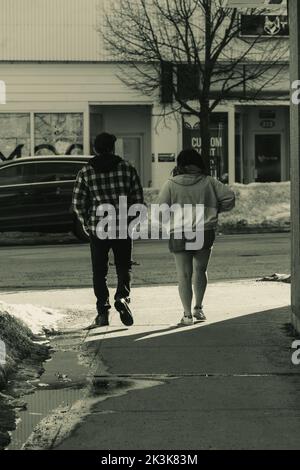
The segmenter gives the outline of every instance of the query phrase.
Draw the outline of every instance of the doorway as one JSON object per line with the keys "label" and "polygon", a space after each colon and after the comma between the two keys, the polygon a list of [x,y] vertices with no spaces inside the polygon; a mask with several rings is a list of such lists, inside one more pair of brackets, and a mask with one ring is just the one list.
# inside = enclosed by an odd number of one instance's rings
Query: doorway
{"label": "doorway", "polygon": [[290,176],[289,153],[289,108],[286,106],[243,106],[236,109],[240,116],[237,120],[236,133],[237,142],[236,148],[237,152],[236,157],[237,161],[236,165],[237,181],[246,184],[257,182],[265,183],[272,182],[288,181]]}
{"label": "doorway", "polygon": [[141,153],[142,149],[142,137],[138,136],[117,136],[116,149],[116,154],[125,160],[127,160],[137,171],[141,179],[143,179],[142,162],[142,157]]}
{"label": "doorway", "polygon": [[93,143],[95,138],[99,133],[104,132],[112,133],[117,137],[116,148],[116,154],[128,161],[135,167],[140,177],[143,186],[147,187],[152,178],[151,137],[151,122],[152,110],[150,106],[128,105],[104,105],[90,104],[90,140],[91,152],[93,152]]}

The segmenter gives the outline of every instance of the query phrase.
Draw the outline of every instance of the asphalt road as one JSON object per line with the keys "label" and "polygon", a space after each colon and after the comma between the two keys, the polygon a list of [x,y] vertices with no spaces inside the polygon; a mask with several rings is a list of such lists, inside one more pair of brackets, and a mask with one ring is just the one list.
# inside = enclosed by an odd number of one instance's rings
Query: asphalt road
{"label": "asphalt road", "polygon": [[[89,245],[71,244],[62,244],[31,246],[10,246],[0,247],[0,290],[83,287],[91,287],[91,269]],[[290,273],[290,249],[289,234],[255,234],[253,235],[235,235],[219,236],[214,249],[209,271],[210,281],[253,278],[271,274],[275,272]],[[173,257],[169,254],[166,242],[159,242],[147,241],[145,242],[136,242],[134,250],[134,259],[139,265],[134,266],[134,286],[148,285],[171,284],[177,282]],[[114,266],[110,266],[109,282],[111,286],[115,284]]]}

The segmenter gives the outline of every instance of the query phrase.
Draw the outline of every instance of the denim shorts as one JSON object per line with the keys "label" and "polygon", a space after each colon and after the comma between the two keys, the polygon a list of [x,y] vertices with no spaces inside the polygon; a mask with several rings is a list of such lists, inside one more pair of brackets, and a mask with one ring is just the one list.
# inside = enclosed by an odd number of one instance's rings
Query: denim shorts
{"label": "denim shorts", "polygon": [[192,250],[194,249],[188,250],[186,248],[186,244],[189,243],[194,243],[192,242],[196,240],[192,240],[180,239],[181,240],[174,239],[174,235],[173,237],[172,233],[169,241],[169,249],[171,253],[177,253],[187,251],[198,251],[211,250],[214,244],[216,235],[215,234],[215,230],[206,230],[204,233],[204,243],[201,249],[199,250]]}

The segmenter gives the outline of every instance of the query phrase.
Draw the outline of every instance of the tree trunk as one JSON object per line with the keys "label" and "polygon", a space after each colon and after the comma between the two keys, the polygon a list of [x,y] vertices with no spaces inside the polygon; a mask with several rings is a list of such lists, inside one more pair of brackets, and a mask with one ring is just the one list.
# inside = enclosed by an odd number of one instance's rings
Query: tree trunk
{"label": "tree trunk", "polygon": [[201,148],[201,153],[205,161],[207,169],[209,173],[211,172],[210,157],[210,117],[209,104],[205,103],[201,104],[200,119],[200,126]]}

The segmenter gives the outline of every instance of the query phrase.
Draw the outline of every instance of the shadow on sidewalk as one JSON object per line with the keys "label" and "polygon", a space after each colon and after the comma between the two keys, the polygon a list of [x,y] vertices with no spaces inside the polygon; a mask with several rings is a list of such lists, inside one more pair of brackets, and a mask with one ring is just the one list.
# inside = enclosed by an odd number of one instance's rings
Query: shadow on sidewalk
{"label": "shadow on sidewalk", "polygon": [[[103,382],[126,380],[133,385],[126,393],[112,396],[95,404],[90,414],[55,450],[80,449],[84,450],[107,449],[113,450],[206,449],[299,449],[300,417],[299,399],[300,369],[291,364],[291,345],[293,338],[289,325],[290,309],[286,307],[251,314],[210,324],[197,325],[191,328],[161,328],[154,332],[99,340],[87,345],[90,354],[98,352],[99,367],[95,379],[95,388]],[[100,364],[100,360],[109,368],[108,373]],[[147,380],[152,382],[152,386],[142,387]]]}
{"label": "shadow on sidewalk", "polygon": [[[105,338],[105,334],[91,338],[94,340],[86,346],[92,355],[99,350],[100,358],[112,375],[160,374],[213,374],[257,374],[290,372],[295,373],[300,372],[291,362],[291,347],[292,339],[287,333],[287,326],[290,320],[290,307],[285,307],[251,314],[213,323],[199,323],[191,327],[184,327],[172,326],[154,331],[124,336]],[[101,365],[95,374],[101,376],[104,372]]]}

